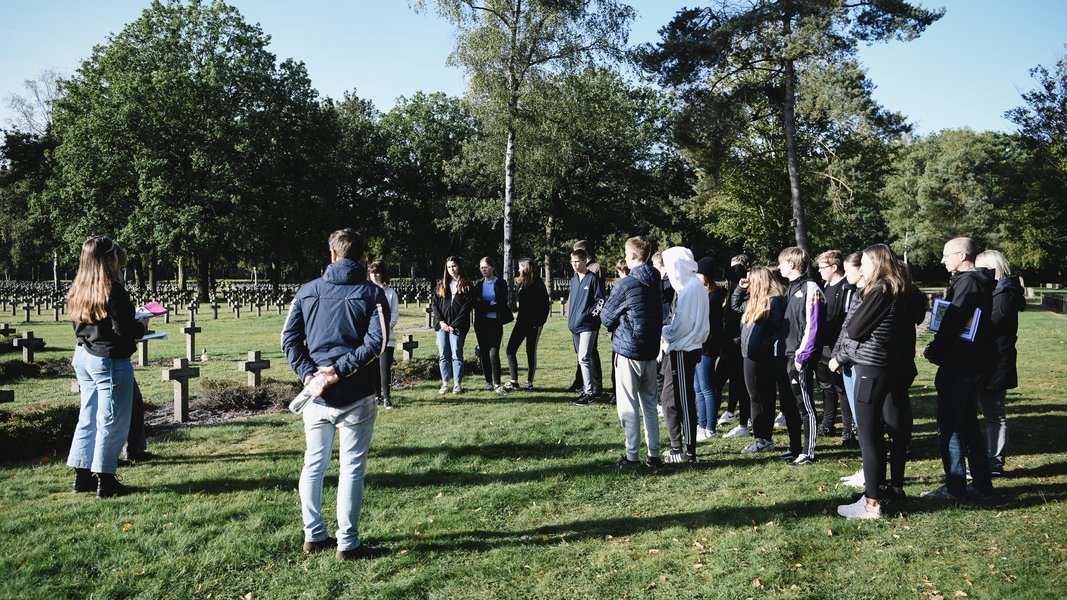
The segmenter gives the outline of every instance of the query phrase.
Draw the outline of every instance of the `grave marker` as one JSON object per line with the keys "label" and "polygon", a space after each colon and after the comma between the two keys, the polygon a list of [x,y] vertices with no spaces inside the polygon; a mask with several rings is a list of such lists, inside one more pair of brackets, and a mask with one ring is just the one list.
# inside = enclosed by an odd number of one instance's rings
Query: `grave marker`
{"label": "grave marker", "polygon": [[406,361],[410,361],[413,357],[414,350],[419,347],[419,343],[413,339],[413,335],[407,334],[402,344],[403,360]]}
{"label": "grave marker", "polygon": [[194,360],[195,344],[195,337],[196,333],[200,333],[202,329],[196,326],[194,320],[190,319],[187,326],[180,329],[180,332],[186,335],[186,358],[190,361]]}
{"label": "grave marker", "polygon": [[35,338],[32,331],[27,331],[22,334],[22,336],[13,340],[13,346],[21,348],[24,362],[30,363],[34,363],[34,352],[42,350],[45,344],[43,339]]}
{"label": "grave marker", "polygon": [[198,378],[200,374],[199,368],[189,367],[187,359],[174,359],[173,368],[163,370],[162,375],[163,381],[174,381],[174,417],[177,422],[182,423],[187,422],[189,417],[189,379]]}
{"label": "grave marker", "polygon": [[261,381],[261,371],[270,368],[271,364],[269,360],[261,359],[261,355],[260,351],[248,351],[248,360],[238,362],[238,371],[248,372],[247,384],[251,387],[256,387],[260,385]]}
{"label": "grave marker", "polygon": [[0,390],[0,403],[9,403],[14,402],[14,390]]}

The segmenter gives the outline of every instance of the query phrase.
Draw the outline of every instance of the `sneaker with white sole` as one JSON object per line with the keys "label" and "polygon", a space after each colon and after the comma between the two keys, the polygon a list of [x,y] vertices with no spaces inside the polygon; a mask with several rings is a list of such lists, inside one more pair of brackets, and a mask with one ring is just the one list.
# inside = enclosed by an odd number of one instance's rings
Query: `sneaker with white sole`
{"label": "sneaker with white sole", "polygon": [[711,430],[703,428],[698,428],[696,439],[697,442],[703,442],[716,437],[715,432]]}
{"label": "sneaker with white sole", "polygon": [[812,457],[804,453],[800,453],[793,462],[787,463],[792,467],[798,467],[810,465],[814,463],[815,461],[814,457]]}
{"label": "sneaker with white sole", "polygon": [[855,502],[850,504],[840,505],[837,508],[838,514],[848,519],[880,519],[882,515],[880,506],[872,505],[868,504],[866,496],[862,496]]}
{"label": "sneaker with white sole", "polygon": [[502,386],[507,390],[510,391],[519,389],[519,385],[515,380],[510,380]]}
{"label": "sneaker with white sole", "polygon": [[722,436],[725,439],[729,439],[745,437],[749,435],[749,429],[744,426],[738,425],[730,431]]}
{"label": "sneaker with white sole", "polygon": [[697,462],[697,457],[693,455],[681,451],[671,450],[663,455],[662,460],[667,463],[693,463]]}
{"label": "sneaker with white sole", "polygon": [[862,470],[852,475],[841,478],[842,485],[860,488],[865,488],[865,478]]}
{"label": "sneaker with white sole", "polygon": [[717,422],[718,425],[726,425],[734,422],[738,419],[732,412],[726,411],[719,418]]}
{"label": "sneaker with white sole", "polygon": [[761,452],[769,452],[775,450],[775,446],[773,442],[774,441],[757,439],[741,450],[742,454],[756,453]]}
{"label": "sneaker with white sole", "polygon": [[494,389],[495,393],[500,394],[507,394],[508,390],[503,386],[496,386]]}
{"label": "sneaker with white sole", "polygon": [[523,387],[524,391],[525,391],[529,392],[534,390],[534,386],[533,382],[527,382]]}
{"label": "sneaker with white sole", "polygon": [[452,390],[452,394],[454,395],[458,395],[462,393],[463,391],[461,384],[457,383],[456,383]]}
{"label": "sneaker with white sole", "polygon": [[445,381],[446,382],[443,382],[439,390],[439,394],[443,395],[449,393],[450,389],[450,385],[449,382]]}
{"label": "sneaker with white sole", "polygon": [[487,391],[493,391],[496,387],[491,383],[486,382],[483,389]]}
{"label": "sneaker with white sole", "polygon": [[783,413],[779,412],[775,418],[772,425],[776,428],[781,428],[786,426],[786,421],[785,417]]}

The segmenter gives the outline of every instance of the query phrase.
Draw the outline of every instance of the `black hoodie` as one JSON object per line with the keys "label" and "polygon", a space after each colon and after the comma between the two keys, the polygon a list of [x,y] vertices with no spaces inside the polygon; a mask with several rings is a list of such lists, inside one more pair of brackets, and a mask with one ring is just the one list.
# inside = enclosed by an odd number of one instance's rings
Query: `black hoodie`
{"label": "black hoodie", "polygon": [[1018,328],[1019,312],[1025,310],[1026,304],[1024,292],[1016,276],[1008,276],[998,281],[993,293],[991,319],[994,338],[993,344],[994,350],[993,368],[986,386],[990,389],[1012,389],[1018,387],[1018,381],[1016,365],[1017,357],[1016,345]]}

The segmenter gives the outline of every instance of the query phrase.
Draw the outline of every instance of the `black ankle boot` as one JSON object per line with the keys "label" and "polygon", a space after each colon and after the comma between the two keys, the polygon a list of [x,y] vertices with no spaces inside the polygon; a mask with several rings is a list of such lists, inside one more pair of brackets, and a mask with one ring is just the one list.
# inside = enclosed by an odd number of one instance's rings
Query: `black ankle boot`
{"label": "black ankle boot", "polygon": [[75,468],[75,477],[72,486],[73,492],[78,493],[91,492],[97,489],[97,480],[89,469]]}
{"label": "black ankle boot", "polygon": [[107,498],[126,495],[132,493],[133,489],[123,484],[117,480],[115,474],[100,473],[96,475],[99,482],[97,490],[97,498]]}

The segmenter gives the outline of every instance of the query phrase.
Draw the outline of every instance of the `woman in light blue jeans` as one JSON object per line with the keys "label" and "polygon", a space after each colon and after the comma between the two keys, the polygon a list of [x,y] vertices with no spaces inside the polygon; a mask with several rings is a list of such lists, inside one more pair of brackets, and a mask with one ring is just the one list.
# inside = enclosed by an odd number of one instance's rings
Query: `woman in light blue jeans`
{"label": "woman in light blue jeans", "polygon": [[133,400],[134,376],[130,357],[135,349],[136,340],[144,334],[145,322],[136,320],[134,307],[121,279],[121,270],[126,262],[126,254],[115,242],[104,236],[93,236],[84,243],[81,250],[79,269],[66,298],[78,341],[72,363],[80,385],[81,405],[78,424],[74,433],[67,464],[75,469],[74,492],[96,491],[98,497],[104,498],[126,494],[132,490],[115,480],[118,458],[129,431]]}
{"label": "woman in light blue jeans", "polygon": [[442,385],[438,393],[445,394],[450,391],[454,394],[462,393],[463,361],[463,347],[465,338],[471,327],[471,312],[474,306],[474,298],[471,281],[461,274],[458,257],[450,256],[446,261],[444,274],[431,298],[431,307],[440,359],[440,369]]}

